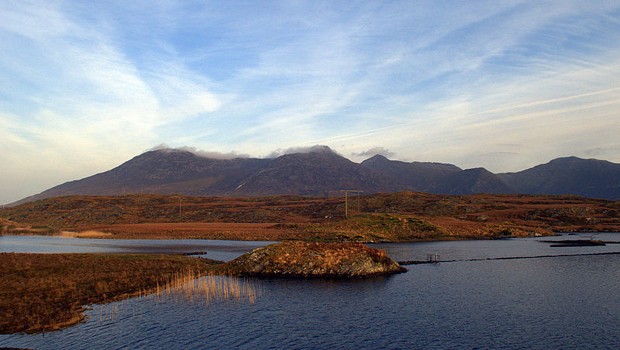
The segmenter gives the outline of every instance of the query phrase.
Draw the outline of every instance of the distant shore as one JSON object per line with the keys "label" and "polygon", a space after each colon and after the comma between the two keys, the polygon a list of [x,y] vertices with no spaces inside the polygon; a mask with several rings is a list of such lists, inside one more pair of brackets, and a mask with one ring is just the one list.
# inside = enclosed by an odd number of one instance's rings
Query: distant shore
{"label": "distant shore", "polygon": [[[102,225],[79,229],[64,230],[57,232],[50,232],[26,229],[7,232],[0,235],[15,236],[43,236],[85,239],[122,239],[126,240],[141,239],[153,239],[157,240],[180,239],[228,240],[237,241],[276,241],[299,240],[311,242],[348,242],[371,243],[400,243],[463,240],[477,240],[534,237],[552,236],[557,233],[548,230],[532,228],[512,227],[504,225],[501,230],[508,233],[495,233],[488,230],[460,232],[452,235],[435,233],[419,234],[404,237],[396,235],[391,232],[375,232],[362,227],[358,228],[334,229],[333,225],[309,224],[294,224],[262,223],[258,224],[246,223],[241,224],[225,223],[142,223],[138,224]],[[342,226],[351,224],[344,222]]]}
{"label": "distant shore", "polygon": [[561,232],[620,232],[620,202],[569,196],[490,195],[481,194],[461,196],[406,192],[363,196],[349,201],[339,197],[278,196],[242,198],[208,197],[195,197],[172,195],[78,196],[50,198],[4,209],[0,214],[0,234],[7,235],[34,234],[84,238],[149,239],[199,239],[275,241],[296,240],[326,242],[404,242],[546,236]]}

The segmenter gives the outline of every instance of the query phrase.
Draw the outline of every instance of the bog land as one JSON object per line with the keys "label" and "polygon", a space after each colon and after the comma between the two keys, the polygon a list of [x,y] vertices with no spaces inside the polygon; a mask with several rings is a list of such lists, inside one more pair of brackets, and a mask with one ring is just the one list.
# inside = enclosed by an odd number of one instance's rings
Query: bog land
{"label": "bog land", "polygon": [[482,239],[548,235],[559,232],[590,231],[594,232],[620,231],[620,202],[571,196],[509,195],[438,195],[409,192],[355,196],[314,197],[282,196],[238,198],[214,197],[197,197],[173,195],[79,196],[50,198],[0,210],[1,234],[35,234],[127,239],[138,238],[179,239],[187,238],[198,239],[263,240],[277,241],[288,240],[322,241],[401,242],[465,239]]}

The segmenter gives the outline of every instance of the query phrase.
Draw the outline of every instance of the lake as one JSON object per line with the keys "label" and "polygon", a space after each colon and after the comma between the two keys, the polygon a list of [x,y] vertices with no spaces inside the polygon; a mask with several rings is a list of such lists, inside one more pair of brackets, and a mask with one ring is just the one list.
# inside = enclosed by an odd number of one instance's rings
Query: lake
{"label": "lake", "polygon": [[[397,260],[425,260],[428,254],[437,254],[443,262],[436,264],[409,265],[407,273],[387,277],[347,281],[325,280],[245,279],[219,277],[218,283],[235,283],[256,291],[256,299],[225,297],[205,299],[153,295],[105,305],[95,305],[87,313],[88,321],[58,332],[33,335],[0,335],[0,347],[19,347],[43,349],[73,348],[78,349],[166,348],[171,349],[333,349],[617,349],[620,344],[620,257],[620,244],[589,247],[553,247],[534,238],[490,241],[469,241],[393,244],[375,244]],[[142,253],[147,246],[150,252],[208,251],[207,257],[222,256],[228,260],[265,242],[194,241],[126,241],[58,239],[37,244],[38,237],[0,237],[0,252],[30,246],[31,251],[46,252],[99,250],[130,252],[132,246]],[[609,241],[620,241],[619,233],[599,233],[594,238]],[[550,238],[553,239],[588,239],[590,233]],[[492,259],[521,257],[525,259]]]}
{"label": "lake", "polygon": [[226,261],[231,260],[255,248],[276,242],[256,241],[199,240],[194,239],[180,240],[150,240],[146,239],[136,240],[101,239],[70,238],[55,236],[0,236],[0,252],[45,253],[147,253],[180,254],[203,252],[209,252],[205,254],[196,255],[216,260]]}

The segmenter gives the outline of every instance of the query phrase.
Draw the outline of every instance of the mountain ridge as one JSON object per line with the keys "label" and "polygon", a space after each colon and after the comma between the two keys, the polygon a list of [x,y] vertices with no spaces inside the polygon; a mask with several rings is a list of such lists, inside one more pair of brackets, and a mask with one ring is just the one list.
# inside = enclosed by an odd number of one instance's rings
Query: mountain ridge
{"label": "mountain ridge", "polygon": [[351,161],[326,146],[315,146],[307,149],[270,158],[241,158],[219,159],[207,157],[185,150],[177,149],[161,149],[148,151],[136,156],[114,168],[85,178],[64,183],[11,204],[15,205],[46,198],[68,195],[117,195],[133,193],[164,194],[178,194],[200,196],[233,196],[244,197],[278,195],[326,195],[331,191],[356,190],[368,193],[411,191],[459,195],[479,193],[504,194],[567,194],[615,200],[620,199],[620,164],[602,160],[564,157],[518,172],[495,174],[483,168],[462,169],[452,164],[429,162],[404,162],[377,155],[358,163]]}

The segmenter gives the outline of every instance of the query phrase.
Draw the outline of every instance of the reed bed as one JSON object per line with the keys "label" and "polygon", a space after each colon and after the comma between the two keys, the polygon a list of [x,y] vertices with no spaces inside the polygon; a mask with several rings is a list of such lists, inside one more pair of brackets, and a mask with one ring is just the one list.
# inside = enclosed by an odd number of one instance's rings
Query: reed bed
{"label": "reed bed", "polygon": [[232,300],[242,302],[247,302],[254,304],[261,294],[261,290],[252,281],[247,279],[209,274],[205,276],[197,274],[193,271],[189,271],[185,273],[175,274],[171,280],[162,285],[158,284],[154,290],[150,291],[144,291],[143,295],[154,294],[157,300],[162,301],[170,301],[182,303],[199,303],[207,305],[215,301],[226,300]]}
{"label": "reed bed", "polygon": [[[168,281],[157,284],[154,288],[141,290],[138,294],[138,298],[151,300],[157,303],[176,303],[182,305],[198,305],[204,307],[219,301],[246,302],[253,305],[262,294],[261,288],[254,283],[252,279],[237,277],[210,274],[206,275],[197,273],[193,271],[188,271],[184,273],[177,273]],[[88,316],[100,322],[116,322],[121,315],[138,316],[144,312],[140,303],[135,303],[128,299],[124,299],[104,307],[98,308]]]}

